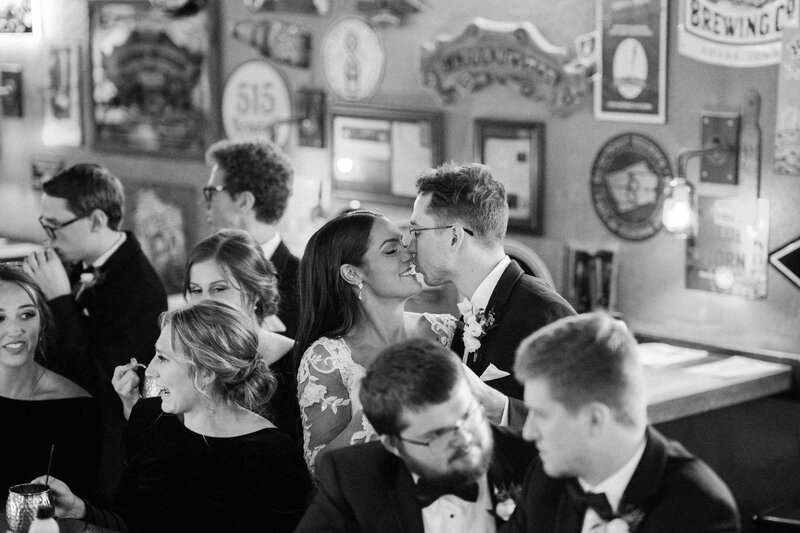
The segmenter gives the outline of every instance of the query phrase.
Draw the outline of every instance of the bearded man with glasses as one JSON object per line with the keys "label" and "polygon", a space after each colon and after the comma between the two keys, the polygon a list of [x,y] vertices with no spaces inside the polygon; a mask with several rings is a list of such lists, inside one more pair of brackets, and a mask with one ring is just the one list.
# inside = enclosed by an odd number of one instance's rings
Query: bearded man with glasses
{"label": "bearded man with glasses", "polygon": [[418,338],[398,343],[384,350],[370,366],[361,384],[360,397],[366,417],[380,436],[380,440],[323,452],[316,471],[319,492],[296,531],[422,533],[447,531],[492,533],[509,519],[526,470],[536,456],[535,447],[505,429],[491,426],[471,389],[464,369],[456,355],[436,341]]}
{"label": "bearded man with glasses", "polygon": [[64,170],[43,184],[40,223],[48,238],[45,248],[32,253],[26,258],[24,269],[40,286],[53,312],[58,337],[51,345],[57,348],[47,355],[48,366],[84,387],[98,398],[102,411],[104,438],[102,445],[100,490],[103,496],[111,496],[122,465],[122,405],[111,384],[114,368],[135,358],[146,365],[153,357],[153,347],[160,333],[158,317],[167,307],[166,294],[162,283],[133,233],[120,231],[125,196],[120,181],[105,168],[92,164],[78,164]]}

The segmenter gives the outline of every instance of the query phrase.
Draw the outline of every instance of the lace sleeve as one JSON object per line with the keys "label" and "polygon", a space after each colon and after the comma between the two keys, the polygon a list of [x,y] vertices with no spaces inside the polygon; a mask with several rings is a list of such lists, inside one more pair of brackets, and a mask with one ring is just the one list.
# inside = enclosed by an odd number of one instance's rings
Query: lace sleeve
{"label": "lace sleeve", "polygon": [[[305,459],[313,475],[315,460],[319,452],[328,445],[336,447],[375,439],[375,433],[364,416],[357,399],[351,398],[350,390],[357,389],[357,380],[361,378],[355,372],[354,364],[348,354],[341,353],[347,346],[329,340],[312,344],[302,357],[298,372],[298,394],[303,430],[303,448]],[[355,387],[347,387],[351,383]]]}

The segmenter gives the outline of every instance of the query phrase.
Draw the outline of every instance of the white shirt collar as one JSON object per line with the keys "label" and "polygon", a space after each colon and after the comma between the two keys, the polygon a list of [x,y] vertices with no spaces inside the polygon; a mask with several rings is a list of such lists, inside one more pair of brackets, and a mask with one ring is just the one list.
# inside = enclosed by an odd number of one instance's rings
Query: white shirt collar
{"label": "white shirt collar", "polygon": [[511,261],[510,257],[506,255],[497,264],[487,276],[483,280],[476,289],[470,300],[473,310],[486,309],[492,294],[503,273]]}
{"label": "white shirt collar", "polygon": [[104,265],[107,261],[122,245],[126,240],[127,236],[124,232],[120,232],[121,237],[119,237],[111,248],[110,248],[94,261],[91,266],[95,268],[98,268]]}
{"label": "white shirt collar", "polygon": [[617,513],[622,496],[630,481],[643,455],[646,442],[645,437],[629,461],[613,474],[595,486],[593,487],[587,483],[582,479],[578,478],[579,483],[585,492],[600,493],[605,493],[612,510]]}
{"label": "white shirt collar", "polygon": [[280,244],[281,240],[280,234],[277,231],[274,236],[265,242],[260,245],[262,249],[266,258],[270,260]]}

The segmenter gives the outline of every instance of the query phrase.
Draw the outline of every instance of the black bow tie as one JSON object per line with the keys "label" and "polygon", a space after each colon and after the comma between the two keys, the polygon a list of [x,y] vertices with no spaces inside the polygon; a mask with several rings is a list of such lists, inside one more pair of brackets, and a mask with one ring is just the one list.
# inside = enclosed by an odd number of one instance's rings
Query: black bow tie
{"label": "black bow tie", "polygon": [[436,485],[426,481],[424,478],[420,478],[416,486],[416,496],[422,509],[429,506],[439,498],[447,494],[451,494],[466,501],[473,502],[477,501],[479,491],[479,487],[477,482],[472,483],[455,487]]}
{"label": "black bow tie", "polygon": [[576,480],[570,480],[567,484],[567,491],[570,498],[577,503],[585,507],[591,508],[605,521],[612,519],[614,514],[609,503],[605,493],[599,493],[585,492]]}

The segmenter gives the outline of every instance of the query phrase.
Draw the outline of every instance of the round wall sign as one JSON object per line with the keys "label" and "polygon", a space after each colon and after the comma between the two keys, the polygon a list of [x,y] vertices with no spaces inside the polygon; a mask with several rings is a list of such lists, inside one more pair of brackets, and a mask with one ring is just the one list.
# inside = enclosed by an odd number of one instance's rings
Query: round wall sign
{"label": "round wall sign", "polygon": [[223,126],[228,140],[242,140],[266,136],[281,146],[287,145],[290,131],[289,124],[280,122],[292,117],[292,107],[288,87],[279,71],[268,63],[260,60],[252,60],[239,65],[230,75],[224,87],[221,106]]}
{"label": "round wall sign", "polygon": [[326,80],[331,90],[339,97],[348,101],[359,101],[370,97],[375,93],[383,75],[385,64],[385,55],[382,44],[377,34],[365,21],[359,18],[349,17],[335,22],[326,35],[322,44],[323,68]]}
{"label": "round wall sign", "polygon": [[628,133],[613,138],[602,147],[593,164],[591,178],[591,192],[593,205],[598,215],[603,222],[613,233],[622,238],[635,241],[649,238],[658,232],[662,226],[661,217],[664,198],[664,185],[672,176],[670,161],[663,151],[655,142],[640,134]]}

